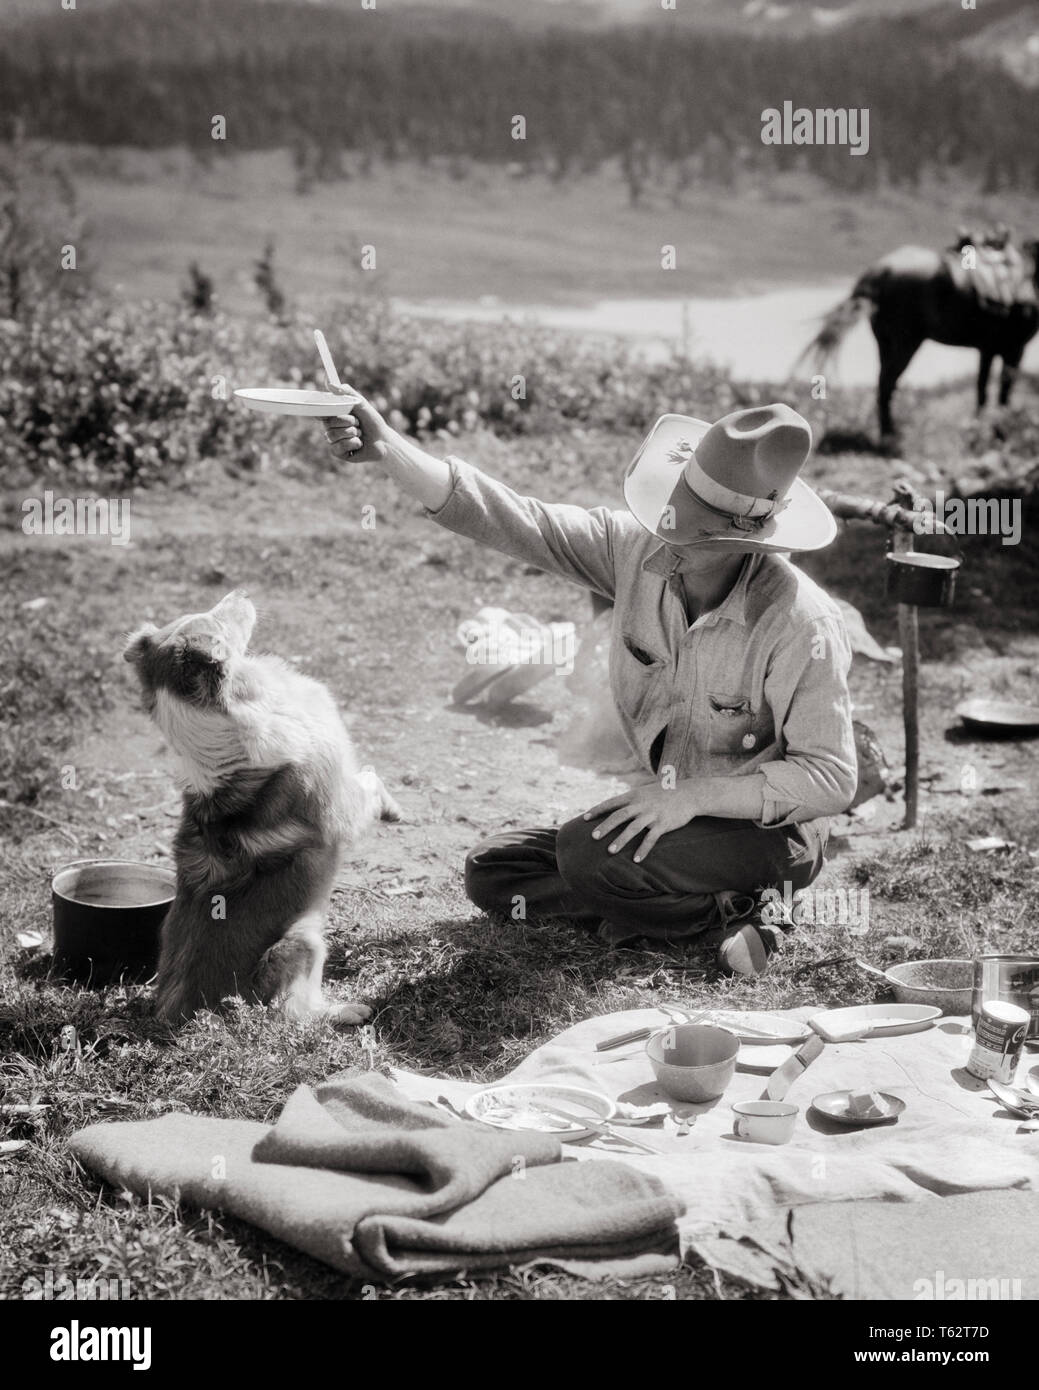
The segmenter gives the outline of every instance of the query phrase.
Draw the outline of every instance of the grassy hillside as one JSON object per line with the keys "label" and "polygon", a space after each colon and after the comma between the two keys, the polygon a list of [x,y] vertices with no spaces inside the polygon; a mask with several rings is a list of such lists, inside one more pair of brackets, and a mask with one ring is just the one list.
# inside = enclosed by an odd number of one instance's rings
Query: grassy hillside
{"label": "grassy hillside", "polygon": [[[962,43],[985,27],[879,17],[807,38],[780,24],[755,33],[677,28],[664,11],[648,12],[639,28],[514,30],[499,15],[428,8],[374,11],[246,0],[167,0],[160,9],[124,0],[100,11],[63,11],[18,27],[18,41],[0,50],[0,131],[20,119],[31,136],[105,145],[187,146],[214,158],[213,117],[227,123],[217,138],[239,151],[290,147],[322,177],[335,178],[344,150],[383,162],[451,156],[522,166],[572,180],[619,160],[634,203],[662,169],[692,185],[725,166],[808,170],[838,188],[861,192],[891,183],[914,185],[929,170],[961,169],[997,188],[1035,188],[1039,177],[1039,94],[965,52]],[[808,107],[864,107],[870,110],[870,157],[854,158],[836,146],[762,146],[761,112],[789,98]]]}

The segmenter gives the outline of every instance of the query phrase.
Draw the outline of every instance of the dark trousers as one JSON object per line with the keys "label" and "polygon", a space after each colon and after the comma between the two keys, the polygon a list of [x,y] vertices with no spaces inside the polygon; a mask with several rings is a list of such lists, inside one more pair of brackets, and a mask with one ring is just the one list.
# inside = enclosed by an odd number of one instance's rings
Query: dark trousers
{"label": "dark trousers", "polygon": [[607,852],[608,838],[592,839],[595,822],[578,817],[559,827],[505,831],[477,845],[466,858],[465,877],[467,895],[481,910],[518,919],[563,916],[596,928],[608,941],[640,936],[677,941],[749,916],[761,891],[772,886],[782,894],[787,883],[793,893],[811,883],[822,868],[828,825],[825,819],[765,830],[748,821],[703,817],[662,836],[642,864],[632,858],[640,836],[613,856]]}

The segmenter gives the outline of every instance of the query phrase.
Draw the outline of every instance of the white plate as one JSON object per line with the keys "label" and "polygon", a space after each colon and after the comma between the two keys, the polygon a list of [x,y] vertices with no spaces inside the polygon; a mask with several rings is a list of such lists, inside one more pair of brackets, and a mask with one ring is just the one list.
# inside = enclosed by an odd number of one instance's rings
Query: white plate
{"label": "white plate", "polygon": [[907,1004],[873,1004],[862,1006],[854,1006],[828,1010],[810,1018],[809,1023],[818,1034],[828,1041],[840,1041],[846,1037],[851,1040],[860,1036],[892,1036],[920,1031],[931,1027],[936,1019],[941,1016],[941,1010],[934,1006]]}
{"label": "white plate", "polygon": [[737,1059],[737,1069],[745,1071],[771,1073],[784,1064],[796,1052],[793,1046],[783,1045],[747,1046],[746,1041],[742,1041]]}
{"label": "white plate", "polygon": [[710,1010],[693,1014],[692,1021],[709,1021],[735,1032],[740,1039],[742,1046],[763,1046],[773,1048],[778,1044],[794,1045],[804,1042],[811,1033],[807,1025],[797,1020],[762,1012],[742,1012],[727,1010]]}
{"label": "white plate", "polygon": [[616,1112],[616,1103],[604,1094],[580,1087],[543,1082],[538,1083],[506,1084],[487,1088],[469,1097],[465,1103],[465,1110],[472,1118],[501,1129],[543,1132],[570,1141],[588,1137],[596,1131],[534,1113],[529,1107],[538,1101],[550,1106],[558,1105],[575,1113],[588,1112],[598,1120],[610,1120]]}
{"label": "white plate", "polygon": [[233,394],[248,408],[263,412],[284,415],[318,417],[344,416],[350,414],[361,398],[355,395],[341,395],[334,392],[277,387],[265,388],[236,389]]}

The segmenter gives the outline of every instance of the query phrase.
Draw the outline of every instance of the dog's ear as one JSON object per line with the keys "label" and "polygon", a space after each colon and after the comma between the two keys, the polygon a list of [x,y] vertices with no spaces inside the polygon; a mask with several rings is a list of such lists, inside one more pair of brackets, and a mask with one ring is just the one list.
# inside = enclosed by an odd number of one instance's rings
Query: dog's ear
{"label": "dog's ear", "polygon": [[137,663],[147,654],[151,651],[154,645],[153,639],[158,630],[154,624],[148,623],[129,636],[123,651],[123,659],[128,662]]}
{"label": "dog's ear", "polygon": [[229,638],[229,646],[239,654],[244,654],[251,639],[257,616],[255,608],[245,589],[236,589],[224,597],[210,612],[209,616],[216,620]]}
{"label": "dog's ear", "polygon": [[205,631],[196,633],[184,634],[180,641],[185,656],[207,665],[220,665],[228,659],[229,653],[227,643],[220,634]]}

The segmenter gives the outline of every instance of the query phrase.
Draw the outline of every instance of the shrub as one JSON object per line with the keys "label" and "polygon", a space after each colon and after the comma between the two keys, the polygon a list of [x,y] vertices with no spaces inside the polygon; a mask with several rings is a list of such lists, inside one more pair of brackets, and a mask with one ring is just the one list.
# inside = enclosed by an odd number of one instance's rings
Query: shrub
{"label": "shrub", "polygon": [[[0,476],[12,480],[66,477],[83,484],[139,485],[191,471],[210,458],[236,469],[256,468],[267,450],[280,462],[292,458],[301,423],[256,415],[233,404],[233,386],[284,383],[301,386],[324,386],[309,321],[255,321],[192,313],[186,305],[110,304],[93,297],[31,323],[0,324]],[[713,418],[754,396],[737,392],[721,368],[696,365],[681,357],[650,365],[623,346],[563,335],[525,323],[501,325],[451,324],[403,316],[381,300],[362,296],[331,306],[324,317],[341,375],[373,400],[399,427],[417,434],[455,434],[483,425],[504,436],[543,433],[574,426],[639,431],[665,410],[684,410]]]}
{"label": "shrub", "polygon": [[144,305],[100,308],[91,301],[33,323],[6,322],[0,329],[0,475],[10,481],[64,476],[86,486],[103,481],[123,486],[147,483],[185,470],[216,455],[240,466],[254,466],[260,456],[264,434],[244,412],[229,407],[230,373],[247,352],[249,336],[218,319],[201,318],[174,306]]}

